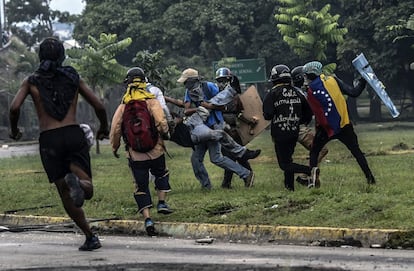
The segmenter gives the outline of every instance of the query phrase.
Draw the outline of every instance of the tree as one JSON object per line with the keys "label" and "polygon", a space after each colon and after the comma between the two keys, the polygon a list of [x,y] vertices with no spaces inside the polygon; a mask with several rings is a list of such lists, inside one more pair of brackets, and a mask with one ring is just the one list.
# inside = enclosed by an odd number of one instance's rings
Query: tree
{"label": "tree", "polygon": [[164,93],[171,90],[175,88],[175,82],[171,82],[170,78],[176,78],[179,76],[180,72],[175,65],[167,65],[163,64],[164,59],[164,55],[162,51],[158,51],[154,53],[149,53],[151,52],[145,50],[137,53],[135,58],[133,59],[133,63],[144,69],[146,75],[149,81],[161,89]]}
{"label": "tree", "polygon": [[203,75],[213,75],[211,62],[226,57],[233,56],[239,59],[252,58],[264,58],[270,67],[280,61],[292,63],[297,62],[297,58],[282,41],[280,35],[273,31],[274,27],[273,14],[277,0],[263,0],[253,1],[247,0],[228,2],[216,0],[209,1],[193,0],[150,0],[142,1],[108,0],[106,1],[88,1],[79,23],[75,28],[75,38],[82,41],[90,34],[94,35],[103,31],[107,31],[117,34],[120,38],[131,37],[133,42],[127,51],[118,58],[121,63],[128,65],[136,52],[143,51],[156,52],[162,49],[164,58],[168,65],[175,65],[183,69],[187,67],[197,67]]}
{"label": "tree", "polygon": [[[102,33],[99,38],[99,40],[91,36],[88,37],[89,44],[88,42],[84,48],[75,48],[67,50],[67,54],[70,58],[66,62],[76,68],[80,74],[89,84],[95,93],[97,93],[102,100],[104,100],[106,87],[122,82],[126,74],[127,68],[118,63],[115,58],[118,54],[126,49],[132,42],[131,38],[128,38],[118,41],[117,35],[113,34],[108,34]],[[96,143],[96,152],[100,154],[99,145],[99,141],[97,138]],[[95,123],[89,120],[88,120],[89,123]],[[92,114],[87,114],[91,118]]]}
{"label": "tree", "polygon": [[51,0],[33,0],[29,1],[25,0],[12,0],[14,1],[9,1],[5,4],[8,22],[12,32],[22,40],[29,48],[43,40],[44,38],[53,36],[54,31],[53,28],[53,22],[57,21],[64,23],[74,23],[77,19],[77,15],[71,15],[67,12],[62,12],[49,9]]}
{"label": "tree", "polygon": [[[37,68],[38,63],[38,58],[36,53],[29,51],[25,44],[15,36],[12,36],[9,45],[0,52],[0,126],[8,126],[9,121],[8,118],[8,113],[9,105],[24,78],[30,74]],[[20,121],[19,121],[25,132],[24,135],[25,139],[34,139],[38,134],[38,130],[37,119],[33,117],[35,110],[33,103],[26,102],[22,107]]]}
{"label": "tree", "polygon": [[[50,0],[35,0],[31,1],[21,0],[12,0],[5,3],[8,21],[11,27],[12,32],[20,38],[25,43],[30,47],[41,40],[45,37],[52,36],[53,33],[52,22],[55,16],[49,7]],[[24,26],[19,26],[19,24],[23,24]],[[25,29],[26,26],[29,29]]]}
{"label": "tree", "polygon": [[326,61],[327,57],[326,53],[328,49],[329,44],[336,44],[340,43],[344,40],[344,36],[348,29],[339,27],[339,15],[330,15],[331,6],[327,4],[318,11],[312,7],[312,1],[298,0],[279,0],[278,2],[283,5],[279,8],[275,18],[278,22],[277,27],[282,35],[283,39],[296,54],[304,59]]}
{"label": "tree", "polygon": [[[414,49],[414,43],[412,43],[412,38],[414,38],[414,14],[411,14],[407,20],[400,19],[399,24],[395,25],[387,26],[387,29],[395,34],[396,36],[393,41],[395,43],[404,43],[410,46],[411,49]],[[407,89],[404,89],[401,105],[401,111],[405,110],[406,107],[414,108],[414,96],[411,92],[411,103],[407,106],[405,105],[405,101],[407,94]],[[407,77],[411,77],[414,69],[414,62],[408,63],[405,64],[405,70],[408,74],[407,73]],[[409,58],[408,61],[412,61],[414,60]]]}
{"label": "tree", "polygon": [[[342,12],[344,19],[343,23],[346,28],[350,30],[345,40],[337,47],[338,61],[340,69],[351,74],[355,73],[355,69],[351,65],[352,59],[359,53],[363,51],[378,76],[384,83],[391,98],[395,98],[404,94],[404,90],[413,92],[409,71],[407,68],[414,57],[414,53],[408,41],[393,43],[396,35],[388,30],[387,26],[397,24],[401,18],[406,20],[413,12],[414,0],[402,1],[381,1],[369,0],[365,1],[353,0],[342,0],[337,3]],[[382,103],[378,103],[374,92],[368,87],[371,99],[370,110],[370,120],[379,121],[382,119],[380,107]]]}
{"label": "tree", "polygon": [[120,41],[119,42],[116,34],[111,34],[101,33],[99,40],[90,35],[88,38],[89,43],[85,44],[85,48],[73,48],[66,51],[70,59],[68,60],[69,64],[73,65],[92,87],[93,91],[98,93],[101,98],[104,98],[104,87],[108,85],[121,82],[126,73],[126,67],[119,64],[115,58],[118,54],[127,48],[132,42],[131,38],[127,38]]}

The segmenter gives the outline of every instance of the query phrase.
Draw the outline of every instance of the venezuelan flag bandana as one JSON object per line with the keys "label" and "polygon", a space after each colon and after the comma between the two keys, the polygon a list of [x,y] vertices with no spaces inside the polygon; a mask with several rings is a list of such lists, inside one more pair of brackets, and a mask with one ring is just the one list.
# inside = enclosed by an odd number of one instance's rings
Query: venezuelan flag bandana
{"label": "venezuelan flag bandana", "polygon": [[126,104],[133,100],[141,100],[152,99],[156,96],[146,90],[146,82],[145,82],[138,78],[136,78],[132,82],[128,84],[127,89],[123,97],[122,102],[122,103]]}
{"label": "venezuelan flag bandana", "polygon": [[319,125],[325,129],[329,137],[331,137],[339,133],[344,126],[350,123],[346,101],[334,77],[330,76],[326,76],[322,74],[310,83],[307,93],[308,93],[308,101],[311,108],[314,113],[316,121]]}

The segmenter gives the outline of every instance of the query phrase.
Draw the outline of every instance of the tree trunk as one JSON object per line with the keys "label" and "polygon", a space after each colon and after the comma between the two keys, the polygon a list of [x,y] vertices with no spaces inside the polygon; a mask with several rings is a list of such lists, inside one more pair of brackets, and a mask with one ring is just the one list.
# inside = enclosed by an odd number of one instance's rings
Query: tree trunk
{"label": "tree trunk", "polygon": [[96,154],[100,154],[100,144],[98,139],[96,137]]}
{"label": "tree trunk", "polygon": [[378,122],[382,121],[381,110],[381,99],[376,96],[375,96],[371,99],[370,106],[370,110],[369,114],[370,118],[371,121]]}

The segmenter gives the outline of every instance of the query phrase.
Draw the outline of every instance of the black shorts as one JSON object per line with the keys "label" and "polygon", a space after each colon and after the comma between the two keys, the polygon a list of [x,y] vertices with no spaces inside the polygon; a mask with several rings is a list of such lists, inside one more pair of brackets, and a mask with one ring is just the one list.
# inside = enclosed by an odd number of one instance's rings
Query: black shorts
{"label": "black shorts", "polygon": [[89,177],[92,177],[90,161],[89,148],[83,131],[77,124],[41,132],[39,139],[39,149],[42,163],[50,182],[54,182],[59,179],[64,178],[67,173],[70,173],[70,164],[72,163],[78,166],[86,172]]}

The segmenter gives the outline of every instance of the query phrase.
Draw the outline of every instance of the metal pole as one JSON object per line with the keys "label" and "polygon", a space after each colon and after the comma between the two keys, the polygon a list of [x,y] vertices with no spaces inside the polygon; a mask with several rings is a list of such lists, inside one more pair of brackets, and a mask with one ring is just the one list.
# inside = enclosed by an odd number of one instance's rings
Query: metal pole
{"label": "metal pole", "polygon": [[3,21],[4,13],[4,0],[0,0],[0,48],[3,48],[3,23],[4,19]]}

